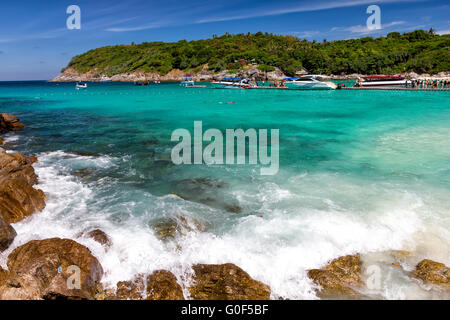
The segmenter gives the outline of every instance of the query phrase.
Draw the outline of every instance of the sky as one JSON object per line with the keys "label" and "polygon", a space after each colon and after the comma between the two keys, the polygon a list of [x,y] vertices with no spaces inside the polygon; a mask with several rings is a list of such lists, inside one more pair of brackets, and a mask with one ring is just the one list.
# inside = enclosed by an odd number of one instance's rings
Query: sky
{"label": "sky", "polygon": [[[444,0],[266,0],[207,0],[94,0],[41,0],[1,0],[0,5],[0,81],[17,80],[45,80],[54,78],[68,63],[72,57],[92,49],[108,45],[125,44],[158,41],[174,42],[181,40],[193,40],[210,38],[213,34],[259,32],[293,35],[303,39],[320,41],[324,39],[333,40],[385,35],[391,31],[406,32],[418,29],[433,29],[442,34],[450,34],[450,0]],[[366,22],[370,15],[366,11],[371,4],[380,6],[381,29],[368,30]],[[77,5],[80,9],[81,29],[68,29],[66,23],[70,15],[66,12],[69,5]]]}

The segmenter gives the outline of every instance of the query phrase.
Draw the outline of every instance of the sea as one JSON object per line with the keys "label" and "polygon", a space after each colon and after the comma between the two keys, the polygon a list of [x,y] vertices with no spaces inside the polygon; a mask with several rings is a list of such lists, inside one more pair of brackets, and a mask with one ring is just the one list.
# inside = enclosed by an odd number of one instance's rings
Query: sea
{"label": "sea", "polygon": [[[317,299],[314,283],[307,277],[307,270],[322,267],[338,256],[360,253],[363,261],[362,277],[369,285],[362,290],[366,297],[378,299],[447,299],[444,293],[411,277],[411,272],[419,261],[426,258],[450,265],[450,92],[359,90],[310,91],[266,90],[219,90],[208,85],[204,88],[182,88],[177,82],[136,86],[131,83],[89,83],[86,90],[75,90],[75,83],[53,83],[42,81],[0,82],[0,111],[18,116],[27,129],[3,135],[7,151],[34,154],[40,159],[34,166],[39,178],[38,187],[47,194],[45,209],[14,225],[18,235],[9,250],[0,255],[0,265],[6,267],[7,255],[15,248],[31,240],[58,237],[73,239],[88,247],[104,267],[103,285],[113,288],[117,282],[160,269],[172,271],[183,285],[185,296],[189,298],[188,286],[192,281],[192,265],[199,263],[214,264],[235,263],[253,278],[270,285],[272,299]],[[276,175],[261,175],[261,164],[173,164],[170,153],[177,143],[170,139],[175,129],[193,130],[194,121],[202,121],[203,129],[215,128],[225,133],[227,129],[279,129],[279,169]],[[86,231],[101,228],[111,239],[112,247],[106,248],[87,236]]]}

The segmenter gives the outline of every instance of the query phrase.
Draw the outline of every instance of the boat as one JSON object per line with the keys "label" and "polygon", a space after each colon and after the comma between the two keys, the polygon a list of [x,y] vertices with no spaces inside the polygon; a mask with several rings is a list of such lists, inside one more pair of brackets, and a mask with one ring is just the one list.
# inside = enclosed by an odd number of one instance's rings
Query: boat
{"label": "boat", "polygon": [[86,89],[87,87],[87,83],[85,82],[77,82],[76,84],[76,88],[77,90],[82,89]]}
{"label": "boat", "polygon": [[219,81],[216,81],[212,82],[215,88],[228,89],[246,89],[252,87],[252,86],[247,79],[241,78],[224,78]]}
{"label": "boat", "polygon": [[317,75],[305,75],[305,76],[286,78],[282,80],[283,84],[290,89],[303,90],[332,90],[337,88],[336,84],[330,81],[325,81],[324,77]]}
{"label": "boat", "polygon": [[154,84],[160,84],[160,80],[156,80],[155,79]]}
{"label": "boat", "polygon": [[102,76],[100,82],[111,82],[112,81],[109,77],[105,76]]}
{"label": "boat", "polygon": [[405,77],[399,76],[367,76],[363,77],[359,77],[357,81],[353,87],[363,87],[367,88],[372,87],[384,88],[397,87],[407,87],[411,85],[411,81],[408,81]]}
{"label": "boat", "polygon": [[192,78],[185,78],[181,81],[180,86],[187,88],[200,88],[207,87],[204,85],[195,85],[195,83]]}

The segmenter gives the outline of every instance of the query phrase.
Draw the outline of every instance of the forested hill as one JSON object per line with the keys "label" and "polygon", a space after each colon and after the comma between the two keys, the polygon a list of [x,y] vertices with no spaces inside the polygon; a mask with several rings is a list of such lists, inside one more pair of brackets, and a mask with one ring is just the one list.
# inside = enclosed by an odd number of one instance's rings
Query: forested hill
{"label": "forested hill", "polygon": [[179,41],[175,43],[157,42],[127,45],[109,46],[91,50],[72,59],[67,67],[82,73],[94,70],[108,76],[135,71],[156,72],[163,75],[174,69],[197,72],[207,65],[209,70],[218,72],[224,70],[236,71],[250,64],[258,64],[261,71],[272,71],[274,67],[279,67],[286,75],[292,75],[303,68],[314,74],[389,74],[406,72],[433,73],[450,70],[450,35],[437,35],[432,31],[417,30],[412,32],[401,34],[397,32],[390,33],[385,37],[374,38],[370,37],[337,41],[312,42],[291,36],[284,36],[265,33],[245,34],[214,36],[210,39],[193,41]]}

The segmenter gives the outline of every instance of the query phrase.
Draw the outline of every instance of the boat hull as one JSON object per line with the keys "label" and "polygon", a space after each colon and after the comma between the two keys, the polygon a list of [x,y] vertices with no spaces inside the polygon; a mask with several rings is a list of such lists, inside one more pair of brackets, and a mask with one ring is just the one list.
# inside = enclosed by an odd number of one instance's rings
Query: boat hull
{"label": "boat hull", "polygon": [[333,83],[329,82],[311,81],[312,82],[300,81],[293,81],[291,82],[285,82],[285,84],[289,89],[298,90],[331,90],[336,89],[337,86]]}

